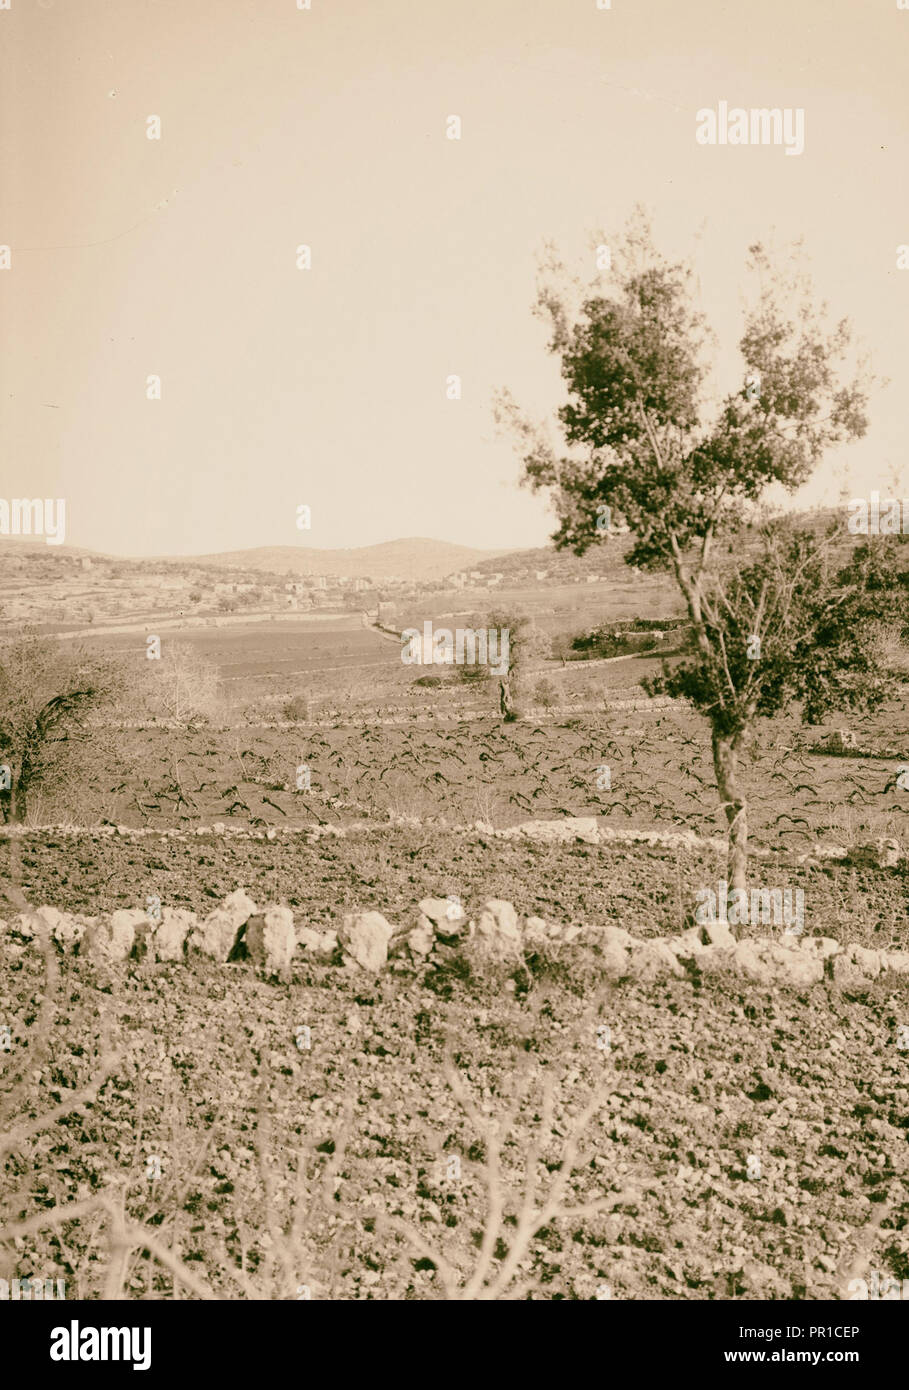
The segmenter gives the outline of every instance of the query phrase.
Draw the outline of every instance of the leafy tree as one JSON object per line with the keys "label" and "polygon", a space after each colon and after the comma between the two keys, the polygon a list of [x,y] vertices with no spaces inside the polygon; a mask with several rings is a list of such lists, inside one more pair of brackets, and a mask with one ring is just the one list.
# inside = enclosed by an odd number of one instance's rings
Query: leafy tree
{"label": "leafy tree", "polygon": [[[695,654],[669,683],[688,696],[710,721],[715,774],[729,829],[729,878],[734,888],[746,887],[747,811],[740,784],[740,758],[757,714],[772,713],[788,700],[801,699],[809,719],[841,704],[860,706],[884,697],[881,683],[870,679],[871,630],[849,630],[861,587],[857,575],[844,585],[826,620],[816,597],[836,587],[830,546],[774,528],[759,531],[760,556],[736,571],[744,528],[772,484],[790,493],[803,484],[826,451],[864,435],[869,380],[862,361],[855,362],[848,323],[832,324],[799,266],[779,271],[759,244],[750,247],[748,265],[758,285],[739,340],[743,385],[718,397],[705,364],[706,325],[692,303],[690,270],[659,256],[639,214],[613,257],[612,284],[587,291],[572,308],[569,291],[548,278],[539,292],[537,310],[551,325],[550,351],[560,359],[568,400],[557,412],[564,451],[554,449],[545,430],[529,422],[506,392],[499,401],[499,416],[515,429],[524,459],[524,481],[534,489],[549,488],[559,518],[555,545],[582,553],[603,539],[613,519],[625,519],[634,537],[625,562],[651,571],[670,570],[682,592],[692,626]],[[732,577],[724,576],[717,557],[719,538],[732,547]]]}

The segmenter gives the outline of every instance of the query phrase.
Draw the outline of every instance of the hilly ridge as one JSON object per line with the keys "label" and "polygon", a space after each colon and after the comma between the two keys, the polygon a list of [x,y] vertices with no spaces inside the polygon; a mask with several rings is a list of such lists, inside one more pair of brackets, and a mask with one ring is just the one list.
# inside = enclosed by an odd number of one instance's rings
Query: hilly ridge
{"label": "hilly ridge", "polygon": [[347,576],[378,579],[396,577],[415,580],[440,579],[453,572],[494,558],[506,552],[484,550],[426,538],[407,538],[368,546],[346,549],[317,549],[305,545],[269,546],[239,551],[187,557],[189,561],[272,571],[290,570],[305,575]]}

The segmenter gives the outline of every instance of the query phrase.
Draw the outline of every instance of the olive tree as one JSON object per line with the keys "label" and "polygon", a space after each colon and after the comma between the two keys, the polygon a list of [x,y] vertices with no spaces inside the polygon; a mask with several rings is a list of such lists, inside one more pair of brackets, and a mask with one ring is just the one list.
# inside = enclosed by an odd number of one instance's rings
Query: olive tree
{"label": "olive tree", "polygon": [[[687,608],[695,651],[674,682],[710,721],[715,775],[729,830],[729,880],[736,889],[746,887],[747,811],[740,781],[740,758],[757,714],[772,714],[785,700],[802,699],[814,719],[825,709],[871,702],[883,693],[869,677],[871,632],[850,632],[844,615],[855,602],[856,582],[827,626],[812,595],[836,586],[830,548],[805,535],[785,540],[779,530],[759,533],[759,557],[744,542],[747,527],[771,485],[790,493],[803,484],[826,453],[865,434],[869,377],[854,352],[848,323],[832,323],[797,264],[778,270],[760,244],[749,248],[747,267],[757,287],[744,316],[733,390],[716,391],[706,360],[707,327],[693,300],[691,270],[656,253],[647,225],[638,217],[616,250],[609,280],[573,298],[562,277],[545,279],[536,306],[551,330],[549,349],[558,359],[568,398],[557,412],[557,445],[546,428],[530,422],[507,392],[499,398],[498,414],[515,431],[524,462],[523,481],[534,489],[548,489],[559,519],[554,544],[582,553],[608,536],[611,524],[624,518],[633,536],[624,558],[629,565],[673,574]],[[821,636],[833,644],[820,652]]]}
{"label": "olive tree", "polygon": [[517,717],[515,698],[516,690],[533,660],[549,655],[551,643],[549,637],[532,620],[528,614],[497,609],[485,617],[485,626],[498,632],[503,669],[499,673],[499,699],[500,713],[504,722],[513,722]]}

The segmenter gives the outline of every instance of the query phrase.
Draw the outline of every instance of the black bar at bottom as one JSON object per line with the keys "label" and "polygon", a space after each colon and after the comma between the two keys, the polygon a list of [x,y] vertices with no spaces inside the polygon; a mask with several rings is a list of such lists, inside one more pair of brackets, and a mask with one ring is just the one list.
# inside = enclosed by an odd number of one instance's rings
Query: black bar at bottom
{"label": "black bar at bottom", "polygon": [[[18,1381],[33,1372],[65,1383],[83,1375],[87,1380],[126,1375],[140,1385],[163,1375],[226,1374],[231,1384],[248,1374],[308,1379],[314,1370],[347,1380],[360,1362],[366,1375],[398,1363],[398,1374],[433,1378],[453,1371],[460,1348],[464,1374],[472,1369],[486,1381],[498,1361],[512,1385],[523,1370],[538,1381],[548,1354],[566,1370],[565,1356],[580,1370],[579,1357],[593,1357],[593,1365],[632,1367],[642,1373],[679,1370],[726,1372],[732,1380],[743,1367],[765,1372],[792,1365],[823,1372],[835,1367],[865,1376],[902,1363],[909,1329],[902,1299],[846,1302],[631,1302],[603,1300],[575,1313],[554,1311],[551,1324],[501,1323],[506,1310],[498,1308],[491,1323],[464,1324],[465,1313],[437,1311],[434,1325],[429,1308],[408,1305],[405,1322],[397,1322],[404,1311],[379,1300],[355,1303],[299,1302],[0,1302],[0,1319],[7,1385],[14,1366]],[[479,1364],[472,1334],[484,1337]],[[398,1360],[405,1348],[410,1373]]]}

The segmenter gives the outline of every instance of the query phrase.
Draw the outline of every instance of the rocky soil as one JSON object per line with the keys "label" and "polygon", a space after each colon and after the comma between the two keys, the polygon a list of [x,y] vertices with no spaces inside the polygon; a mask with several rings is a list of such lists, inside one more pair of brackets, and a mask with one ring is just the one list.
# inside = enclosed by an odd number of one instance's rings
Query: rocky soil
{"label": "rocky soil", "polygon": [[[144,925],[138,908],[74,925],[58,913],[9,918],[0,936],[0,1020],[9,1020],[9,1051],[1,1053],[12,1111],[4,1120],[2,1277],[66,1277],[69,1297],[94,1297],[109,1287],[111,1212],[121,1211],[138,1234],[121,1274],[126,1295],[300,1298],[846,1298],[849,1281],[876,1269],[884,1278],[909,1278],[907,1151],[909,1124],[909,958],[777,937],[753,948],[705,928],[639,938],[596,922],[519,916],[501,901],[460,910],[447,899],[385,899],[383,919],[336,911],[331,925],[292,909],[273,918],[236,892],[192,918],[172,907]],[[270,932],[278,942],[290,919],[296,943],[287,970],[266,960]],[[160,960],[153,939],[183,926],[188,954]],[[73,1095],[100,1073],[109,1053],[109,1078],[78,1108]],[[56,930],[48,982],[39,938]],[[79,1219],[59,1220],[66,1202],[80,1203]]]}
{"label": "rocky soil", "polygon": [[[812,1299],[847,1298],[853,1278],[909,1279],[907,1187],[909,1124],[909,869],[901,823],[909,804],[893,778],[905,737],[890,718],[862,729],[861,746],[814,751],[790,729],[767,730],[747,771],[756,884],[804,892],[804,933],[739,928],[740,941],[694,922],[696,895],[725,876],[704,733],[687,714],[648,710],[544,719],[505,730],[480,718],[465,729],[378,726],[230,731],[133,730],[112,735],[85,791],[87,830],[74,801],[64,824],[0,836],[0,1279],[64,1277],[68,1297]],[[304,762],[312,775],[308,793],[293,780]],[[611,789],[595,786],[602,764],[611,766]]]}

